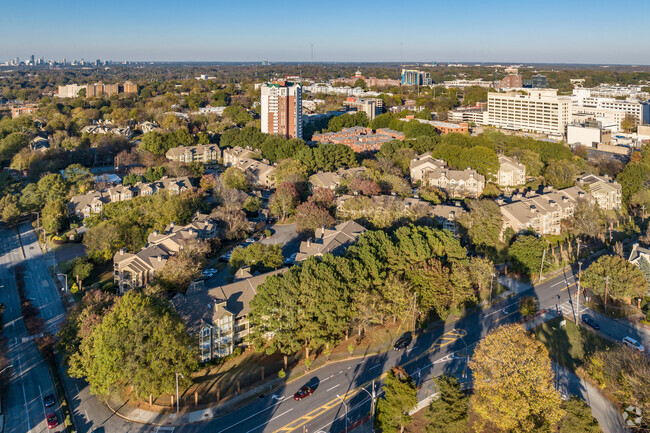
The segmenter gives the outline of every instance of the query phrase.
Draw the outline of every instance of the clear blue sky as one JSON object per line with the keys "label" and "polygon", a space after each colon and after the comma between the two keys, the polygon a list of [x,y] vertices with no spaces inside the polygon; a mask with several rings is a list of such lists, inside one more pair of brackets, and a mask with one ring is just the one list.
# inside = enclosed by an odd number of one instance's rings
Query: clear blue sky
{"label": "clear blue sky", "polygon": [[0,60],[33,55],[49,58],[171,61],[176,60],[199,61],[309,61],[311,43],[315,61],[400,61],[402,43],[403,61],[432,61],[449,62],[462,61],[650,64],[650,36],[648,28],[650,0],[392,0],[266,1],[252,0],[154,0],[0,0],[3,20],[0,26]]}

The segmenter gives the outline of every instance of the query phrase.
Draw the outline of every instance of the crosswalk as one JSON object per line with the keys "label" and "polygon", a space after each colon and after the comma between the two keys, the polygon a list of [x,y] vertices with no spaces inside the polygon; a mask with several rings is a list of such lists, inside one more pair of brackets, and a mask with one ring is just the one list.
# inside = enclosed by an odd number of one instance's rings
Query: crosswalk
{"label": "crosswalk", "polygon": [[[561,304],[557,307],[563,314],[564,315],[572,315],[577,311],[575,311],[577,306],[576,303],[571,300],[569,300]],[[579,309],[577,312],[578,315],[582,315],[584,312],[588,311],[588,308],[586,307],[581,303]]]}

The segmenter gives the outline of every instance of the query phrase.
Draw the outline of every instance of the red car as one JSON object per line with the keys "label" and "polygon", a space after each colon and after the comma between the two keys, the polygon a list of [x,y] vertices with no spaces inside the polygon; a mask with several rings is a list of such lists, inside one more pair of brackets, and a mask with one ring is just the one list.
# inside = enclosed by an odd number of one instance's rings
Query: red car
{"label": "red car", "polygon": [[46,417],[48,429],[56,428],[58,425],[58,419],[56,414],[54,413],[48,413]]}
{"label": "red car", "polygon": [[309,386],[305,386],[301,388],[294,394],[294,400],[298,401],[310,395],[314,392],[313,388]]}

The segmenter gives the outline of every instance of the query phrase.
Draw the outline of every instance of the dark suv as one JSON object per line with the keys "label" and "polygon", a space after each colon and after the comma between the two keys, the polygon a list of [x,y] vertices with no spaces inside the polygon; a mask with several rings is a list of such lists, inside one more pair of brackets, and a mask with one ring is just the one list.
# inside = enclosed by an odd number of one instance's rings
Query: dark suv
{"label": "dark suv", "polygon": [[404,349],[409,346],[412,340],[412,336],[411,332],[407,332],[401,336],[395,343],[394,346],[394,350],[399,350]]}

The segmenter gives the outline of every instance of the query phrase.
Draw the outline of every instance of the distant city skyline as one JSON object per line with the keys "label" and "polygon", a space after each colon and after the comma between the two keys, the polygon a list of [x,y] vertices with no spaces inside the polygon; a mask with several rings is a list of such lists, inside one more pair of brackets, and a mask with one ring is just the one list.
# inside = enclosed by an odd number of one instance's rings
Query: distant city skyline
{"label": "distant city skyline", "polygon": [[[451,62],[553,63],[650,65],[650,51],[643,26],[634,24],[634,17],[650,16],[650,3],[645,0],[596,1],[558,0],[530,3],[511,0],[484,1],[390,2],[384,0],[355,2],[333,1],[315,4],[287,0],[270,4],[256,0],[223,4],[201,1],[181,5],[169,0],[116,0],[110,3],[89,4],[80,0],[62,0],[58,2],[37,0],[30,2],[13,2],[3,6],[5,20],[0,30],[0,61],[18,58],[72,59],[126,61],[240,61],[307,62],[313,59],[318,62]],[[605,13],[614,7],[616,13]]]}

